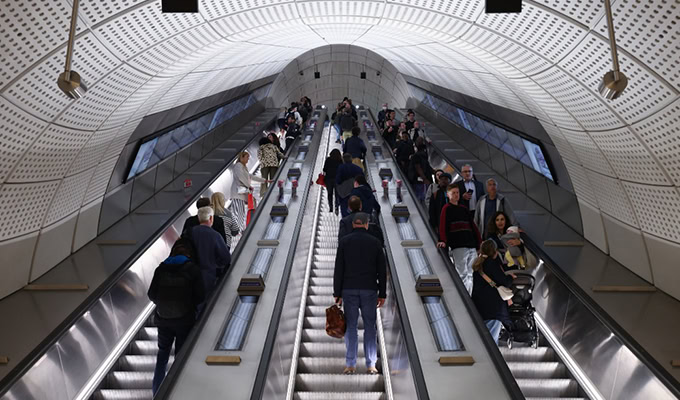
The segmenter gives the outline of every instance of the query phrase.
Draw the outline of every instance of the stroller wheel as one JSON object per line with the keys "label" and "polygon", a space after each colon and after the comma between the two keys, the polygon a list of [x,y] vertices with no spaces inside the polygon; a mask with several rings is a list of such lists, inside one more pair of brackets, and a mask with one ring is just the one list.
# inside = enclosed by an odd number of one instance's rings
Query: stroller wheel
{"label": "stroller wheel", "polygon": [[512,338],[508,338],[507,343],[507,345],[508,349],[512,349],[513,345],[513,341]]}

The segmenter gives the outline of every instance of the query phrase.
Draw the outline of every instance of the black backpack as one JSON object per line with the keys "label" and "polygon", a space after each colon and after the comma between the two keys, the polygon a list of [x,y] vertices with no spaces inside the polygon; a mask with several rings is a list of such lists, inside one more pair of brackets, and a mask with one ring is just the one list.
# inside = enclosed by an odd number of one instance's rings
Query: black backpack
{"label": "black backpack", "polygon": [[195,266],[190,261],[182,265],[177,265],[161,264],[155,272],[150,291],[154,290],[154,302],[156,305],[156,314],[163,319],[177,319],[185,317],[190,314],[194,313],[195,309],[193,288],[194,284],[192,275],[190,269]]}

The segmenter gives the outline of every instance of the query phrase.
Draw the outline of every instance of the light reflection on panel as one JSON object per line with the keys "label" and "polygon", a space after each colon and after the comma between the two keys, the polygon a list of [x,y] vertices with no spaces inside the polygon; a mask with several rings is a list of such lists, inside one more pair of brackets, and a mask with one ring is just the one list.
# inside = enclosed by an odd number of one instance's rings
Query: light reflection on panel
{"label": "light reflection on panel", "polygon": [[420,248],[416,248],[412,249],[406,249],[407,255],[412,272],[415,278],[421,275],[429,275],[433,274],[432,270],[426,257],[422,249]]}
{"label": "light reflection on panel", "polygon": [[441,297],[437,296],[423,296],[422,300],[434,336],[440,351],[457,351],[464,350],[458,334],[450,315],[446,307],[441,301]]}
{"label": "light reflection on panel", "polygon": [[416,240],[417,236],[415,231],[413,227],[408,221],[408,217],[397,217],[395,219],[397,223],[399,230],[401,240]]}
{"label": "light reflection on panel", "polygon": [[216,350],[239,350],[241,347],[245,338],[246,332],[255,309],[258,300],[258,296],[239,296],[229,317],[226,327],[218,344]]}
{"label": "light reflection on panel", "polygon": [[275,248],[259,248],[257,251],[255,256],[248,271],[248,274],[259,274],[266,278],[270,266]]}
{"label": "light reflection on panel", "polygon": [[279,238],[282,230],[283,225],[285,221],[285,217],[281,216],[276,216],[271,218],[271,221],[268,225],[264,235],[262,239],[269,240],[275,240]]}

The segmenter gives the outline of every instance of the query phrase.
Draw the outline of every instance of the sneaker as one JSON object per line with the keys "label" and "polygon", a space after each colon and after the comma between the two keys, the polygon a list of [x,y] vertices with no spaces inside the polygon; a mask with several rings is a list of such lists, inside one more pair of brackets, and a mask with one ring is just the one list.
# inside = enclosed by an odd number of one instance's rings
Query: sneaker
{"label": "sneaker", "polygon": [[350,367],[348,366],[344,368],[343,373],[344,374],[349,375],[357,373],[356,372],[356,368],[354,367]]}
{"label": "sneaker", "polygon": [[376,367],[368,367],[367,369],[367,373],[371,375],[375,375],[379,373]]}

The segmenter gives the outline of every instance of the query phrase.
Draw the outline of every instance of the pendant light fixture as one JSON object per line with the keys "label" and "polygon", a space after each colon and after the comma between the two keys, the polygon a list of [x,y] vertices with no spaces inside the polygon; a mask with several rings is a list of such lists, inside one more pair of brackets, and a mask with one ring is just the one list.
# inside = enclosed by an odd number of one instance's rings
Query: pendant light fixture
{"label": "pendant light fixture", "polygon": [[627,77],[621,72],[618,60],[614,29],[612,12],[611,11],[610,0],[604,0],[607,22],[613,65],[613,70],[606,73],[603,77],[598,89],[601,95],[607,99],[612,100],[620,97],[627,85],[628,81]]}
{"label": "pendant light fixture", "polygon": [[72,56],[77,23],[79,0],[73,0],[73,8],[71,20],[71,24],[68,38],[66,59],[64,72],[59,75],[57,82],[59,88],[69,97],[73,99],[78,99],[83,97],[87,91],[87,87],[85,83],[77,72],[71,70]]}

